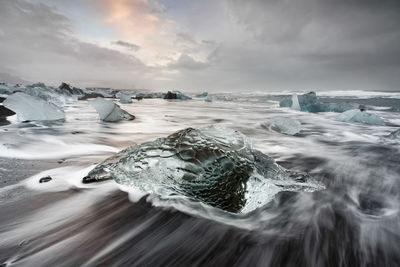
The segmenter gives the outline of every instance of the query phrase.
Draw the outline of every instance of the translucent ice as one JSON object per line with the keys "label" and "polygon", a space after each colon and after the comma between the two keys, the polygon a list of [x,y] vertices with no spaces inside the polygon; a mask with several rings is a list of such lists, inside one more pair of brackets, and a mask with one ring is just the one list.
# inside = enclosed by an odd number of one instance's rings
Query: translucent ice
{"label": "translucent ice", "polygon": [[60,108],[37,97],[18,92],[12,95],[8,96],[6,100],[3,103],[4,106],[17,113],[17,116],[20,121],[37,120],[35,121],[52,120],[58,120],[66,118],[65,117],[64,113]]}
{"label": "translucent ice", "polygon": [[368,113],[364,111],[360,111],[359,109],[353,109],[344,112],[336,116],[336,119],[340,121],[346,121],[355,122],[374,125],[383,125],[385,124],[383,120],[379,117],[376,115]]}
{"label": "translucent ice", "polygon": [[296,94],[292,95],[291,99],[287,98],[283,99],[280,103],[280,107],[290,107],[295,110],[299,110],[304,111],[317,113],[318,112],[327,112],[331,111],[336,112],[341,112],[349,110],[355,108],[355,106],[351,104],[347,103],[321,103],[317,97],[315,92],[310,92],[305,94],[297,96]]}
{"label": "translucent ice", "polygon": [[283,117],[275,117],[268,122],[272,129],[284,134],[290,135],[294,135],[301,131],[302,127],[301,128],[301,123],[297,120],[289,118]]}
{"label": "translucent ice", "polygon": [[107,100],[100,98],[95,98],[97,99],[88,100],[91,105],[95,108],[99,115],[101,120],[108,122],[114,122],[124,120],[133,120],[135,117],[127,112],[123,110],[111,100]]}
{"label": "translucent ice", "polygon": [[308,174],[292,172],[281,167],[270,157],[252,148],[250,141],[240,132],[225,128],[217,127],[209,127],[202,129],[188,128],[177,132],[167,137],[148,142],[128,148],[98,165],[83,180],[87,182],[113,179],[118,183],[137,188],[143,191],[160,195],[165,198],[181,195],[230,212],[248,212],[269,202],[279,191],[315,191],[324,187],[314,181]]}
{"label": "translucent ice", "polygon": [[119,99],[120,103],[132,103],[132,93],[128,92],[121,92],[121,91],[117,93],[116,96]]}
{"label": "translucent ice", "polygon": [[198,94],[197,93],[196,98],[207,98],[208,96],[208,92],[204,92],[200,94]]}
{"label": "translucent ice", "polygon": [[387,136],[389,139],[394,139],[392,140],[396,139],[400,139],[400,129],[397,129],[397,130],[391,133]]}
{"label": "translucent ice", "polygon": [[299,102],[298,97],[295,93],[293,96],[292,94],[292,103],[291,108],[295,110],[299,110],[300,112],[301,108]]}

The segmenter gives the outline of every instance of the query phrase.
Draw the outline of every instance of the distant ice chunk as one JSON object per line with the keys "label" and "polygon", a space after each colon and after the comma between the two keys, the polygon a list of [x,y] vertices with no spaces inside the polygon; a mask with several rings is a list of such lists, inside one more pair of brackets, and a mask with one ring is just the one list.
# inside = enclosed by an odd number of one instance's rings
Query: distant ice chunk
{"label": "distant ice chunk", "polygon": [[117,93],[116,96],[119,99],[120,103],[126,104],[128,103],[132,103],[132,93],[128,92],[123,92],[121,91]]}
{"label": "distant ice chunk", "polygon": [[355,106],[351,104],[347,103],[323,103],[319,101],[315,92],[311,92],[301,95],[292,94],[291,99],[287,98],[283,99],[280,103],[280,107],[290,107],[291,109],[304,111],[316,113],[321,112],[343,112],[355,108]]}
{"label": "distant ice chunk", "polygon": [[301,123],[297,120],[289,118],[283,117],[276,117],[271,119],[268,123],[272,129],[281,133],[289,135],[294,135],[300,132],[302,129]]}
{"label": "distant ice chunk", "polygon": [[166,95],[165,94],[164,99],[175,99],[186,100],[191,99],[191,98],[185,95],[179,91],[168,91]]}
{"label": "distant ice chunk", "polygon": [[18,114],[17,115],[19,121],[39,121],[58,120],[65,119],[64,112],[57,106],[47,102],[40,98],[22,93],[19,92],[9,96],[3,103],[4,106]]}
{"label": "distant ice chunk", "polygon": [[114,122],[124,120],[132,120],[136,117],[123,110],[116,104],[113,101],[100,98],[95,98],[97,99],[92,99],[87,101],[95,108],[99,115],[101,120],[108,122]]}
{"label": "distant ice chunk", "polygon": [[44,83],[40,82],[36,83],[35,83],[31,85],[26,86],[28,87],[40,87],[45,88],[46,86]]}
{"label": "distant ice chunk", "polygon": [[386,137],[393,140],[397,139],[400,139],[400,129],[397,129],[397,130],[391,133]]}
{"label": "distant ice chunk", "polygon": [[355,122],[373,125],[385,125],[384,121],[381,118],[374,114],[368,113],[364,111],[360,111],[359,109],[353,109],[344,112],[336,116],[336,119],[340,121],[349,122]]}
{"label": "distant ice chunk", "polygon": [[95,88],[91,90],[94,93],[99,94],[106,98],[112,98],[114,96],[112,90],[110,89]]}
{"label": "distant ice chunk", "polygon": [[204,92],[200,94],[198,94],[194,97],[199,98],[207,98],[208,96],[208,92]]}

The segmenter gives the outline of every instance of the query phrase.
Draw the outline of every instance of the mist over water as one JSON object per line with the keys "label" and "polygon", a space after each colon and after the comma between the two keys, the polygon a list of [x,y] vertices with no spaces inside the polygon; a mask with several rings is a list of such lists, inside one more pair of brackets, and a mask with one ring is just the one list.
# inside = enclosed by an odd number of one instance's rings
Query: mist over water
{"label": "mist over water", "polygon": [[[339,103],[349,98],[368,106],[368,111],[384,119],[386,126],[379,126],[336,121],[333,112],[314,113],[302,112],[279,107],[280,95],[250,94],[215,94],[211,102],[198,99],[183,101],[168,101],[160,99],[147,99],[129,104],[120,104],[121,108],[136,116],[136,120],[117,123],[100,122],[96,112],[85,100],[68,104],[65,109],[66,119],[65,123],[19,123],[15,121],[0,128],[0,158],[11,159],[61,161],[56,165],[20,182],[0,189],[0,263],[9,266],[207,266],[400,266],[400,256],[398,249],[400,242],[400,140],[387,139],[387,135],[400,127],[400,99],[397,93],[371,94],[342,94],[332,92],[324,95],[322,100]],[[282,191],[272,197],[272,201],[249,212],[232,213],[180,196],[166,198],[159,195],[141,192],[134,188],[121,186],[112,181],[89,185],[81,183],[81,179],[97,164],[126,147],[164,137],[187,127],[201,128],[216,125],[239,131],[252,141],[252,147],[270,156],[285,168],[300,172],[308,172],[315,180],[324,185],[325,189],[313,192]],[[266,125],[268,120],[278,116],[300,120],[303,130],[293,136],[283,134]],[[47,183],[38,183],[39,179],[48,175],[54,179]],[[6,168],[3,175],[13,175]]]}

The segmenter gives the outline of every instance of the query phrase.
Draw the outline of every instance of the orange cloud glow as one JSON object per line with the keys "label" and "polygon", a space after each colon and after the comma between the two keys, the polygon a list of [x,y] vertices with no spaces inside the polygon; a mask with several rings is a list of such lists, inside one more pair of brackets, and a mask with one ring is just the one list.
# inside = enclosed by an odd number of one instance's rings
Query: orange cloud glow
{"label": "orange cloud glow", "polygon": [[162,18],[162,6],[155,1],[143,0],[87,0],[91,2],[101,10],[104,22],[111,27],[118,37],[121,40],[133,43],[143,48],[140,52],[145,61],[150,58],[153,60],[161,54],[165,54],[169,48],[168,47],[168,38],[171,22],[164,18]]}

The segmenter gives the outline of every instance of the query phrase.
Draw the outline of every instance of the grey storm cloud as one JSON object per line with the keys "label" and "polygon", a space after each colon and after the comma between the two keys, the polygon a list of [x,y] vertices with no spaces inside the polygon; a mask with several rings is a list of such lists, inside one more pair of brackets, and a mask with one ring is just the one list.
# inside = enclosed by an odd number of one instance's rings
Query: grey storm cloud
{"label": "grey storm cloud", "polygon": [[168,67],[171,69],[197,70],[201,70],[208,67],[208,64],[204,62],[196,61],[195,59],[190,56],[186,54],[182,54],[178,59],[177,61],[169,64]]}
{"label": "grey storm cloud", "polygon": [[[349,88],[366,89],[399,90],[400,58],[400,1],[378,0],[303,0],[299,1],[285,0],[252,0],[246,1],[228,0],[228,4],[233,20],[252,36],[254,41],[246,49],[242,49],[241,58],[243,63],[255,71],[247,75],[257,80],[262,78],[255,76],[257,72],[264,75],[272,84],[294,86],[296,78],[300,86],[319,86],[328,89],[345,89]],[[219,51],[222,57],[228,62],[234,60],[236,53],[231,48],[225,51]],[[261,65],[272,65],[280,72],[269,70]],[[229,66],[234,64],[224,62]]]}
{"label": "grey storm cloud", "polygon": [[146,66],[137,58],[94,44],[81,41],[71,35],[71,25],[68,19],[48,6],[40,3],[34,3],[21,0],[3,0],[0,4],[0,29],[2,33],[0,37],[0,56],[1,62],[0,71],[32,81],[43,81],[56,84],[62,81],[68,81],[85,86],[100,85],[107,86],[114,85],[125,86],[120,81],[126,81],[126,86],[132,86],[135,81],[130,81],[125,78],[146,71]]}
{"label": "grey storm cloud", "polygon": [[135,44],[119,40],[113,43],[119,46],[121,46],[128,49],[129,50],[138,51],[140,48],[141,47]]}

